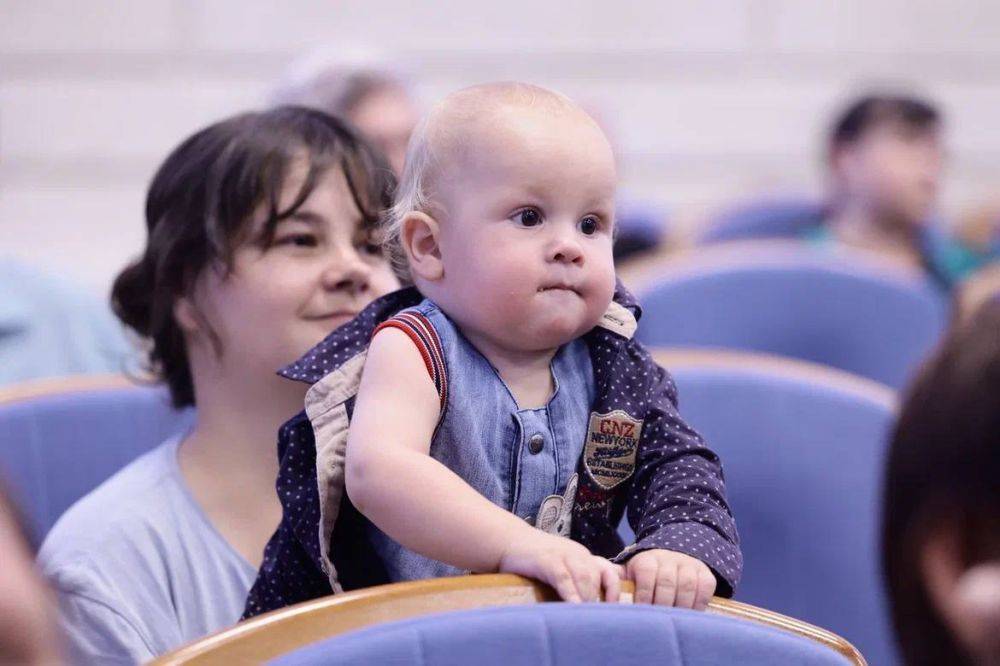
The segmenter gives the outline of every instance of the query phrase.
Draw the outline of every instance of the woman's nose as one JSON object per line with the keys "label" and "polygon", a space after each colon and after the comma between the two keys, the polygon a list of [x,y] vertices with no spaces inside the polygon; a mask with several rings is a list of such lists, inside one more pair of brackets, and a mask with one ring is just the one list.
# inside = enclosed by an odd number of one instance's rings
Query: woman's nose
{"label": "woman's nose", "polygon": [[371,267],[354,247],[330,253],[322,274],[322,286],[326,289],[334,291],[349,291],[353,293],[362,293],[368,289],[371,272]]}

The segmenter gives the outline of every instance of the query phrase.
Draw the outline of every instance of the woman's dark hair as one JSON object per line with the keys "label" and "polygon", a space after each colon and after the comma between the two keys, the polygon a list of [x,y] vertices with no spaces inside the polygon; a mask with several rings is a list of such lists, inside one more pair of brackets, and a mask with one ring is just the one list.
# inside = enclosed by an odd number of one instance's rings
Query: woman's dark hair
{"label": "woman's dark hair", "polygon": [[[173,314],[176,298],[189,295],[198,276],[211,264],[231,269],[234,250],[246,241],[268,245],[278,222],[294,214],[310,195],[322,176],[331,168],[342,170],[366,228],[375,234],[379,216],[391,203],[396,181],[386,160],[340,120],[323,113],[302,107],[285,106],[266,111],[241,114],[209,126],[185,140],[167,158],[153,178],[146,201],[147,244],[141,257],[122,271],[113,284],[111,298],[114,311],[125,324],[152,342],[149,354],[150,369],[168,385],[175,407],[194,405],[195,398],[185,341]],[[279,210],[281,193],[291,168],[303,159],[309,167],[300,191],[289,207]],[[261,237],[251,238],[253,214],[263,206],[267,219]]]}
{"label": "woman's dark hair", "polygon": [[915,97],[886,95],[868,95],[855,100],[838,116],[831,129],[829,139],[831,149],[835,149],[858,140],[873,127],[887,123],[897,123],[918,132],[931,131],[939,126],[941,119],[939,112],[930,102]]}
{"label": "woman's dark hair", "polygon": [[1000,434],[1000,301],[993,299],[966,324],[953,329],[917,379],[905,401],[890,447],[884,496],[882,544],[883,564],[899,646],[907,664],[961,664],[972,663],[937,614],[923,579],[921,556],[930,537],[944,533],[955,538],[964,567],[1000,556]]}

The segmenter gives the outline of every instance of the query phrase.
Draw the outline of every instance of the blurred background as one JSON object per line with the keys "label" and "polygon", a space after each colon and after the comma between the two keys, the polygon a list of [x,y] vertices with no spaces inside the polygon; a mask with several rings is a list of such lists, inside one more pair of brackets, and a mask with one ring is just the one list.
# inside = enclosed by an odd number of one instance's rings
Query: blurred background
{"label": "blurred background", "polygon": [[944,116],[947,159],[941,199],[942,218],[952,222],[992,202],[1000,171],[1000,3],[983,0],[837,0],[586,1],[570,3],[365,0],[145,0],[140,2],[33,0],[0,0],[0,252],[71,280],[88,291],[104,295],[114,274],[143,245],[143,193],[156,166],[186,134],[238,110],[260,107],[293,61],[318,50],[350,60],[375,60],[405,72],[424,105],[467,83],[516,78],[554,87],[577,99],[602,119],[620,150],[622,185],[629,197],[667,210],[673,235],[693,235],[709,214],[750,195],[814,195],[823,189],[823,139],[834,114],[854,95],[877,87],[916,93],[938,103]]}

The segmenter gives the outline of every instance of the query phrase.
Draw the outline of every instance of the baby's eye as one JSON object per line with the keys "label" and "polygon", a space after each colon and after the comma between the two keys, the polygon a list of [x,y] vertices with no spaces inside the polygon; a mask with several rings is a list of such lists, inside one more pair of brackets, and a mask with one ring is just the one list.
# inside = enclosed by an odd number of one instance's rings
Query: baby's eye
{"label": "baby's eye", "polygon": [[589,236],[595,234],[600,228],[600,220],[592,216],[584,217],[580,222],[579,227],[582,233]]}
{"label": "baby's eye", "polygon": [[364,242],[359,245],[359,249],[360,249],[367,254],[372,255],[382,255],[382,249],[380,245],[376,243],[372,242]]}
{"label": "baby's eye", "polygon": [[524,227],[534,227],[541,223],[542,219],[539,211],[532,208],[528,208],[517,212],[511,218]]}

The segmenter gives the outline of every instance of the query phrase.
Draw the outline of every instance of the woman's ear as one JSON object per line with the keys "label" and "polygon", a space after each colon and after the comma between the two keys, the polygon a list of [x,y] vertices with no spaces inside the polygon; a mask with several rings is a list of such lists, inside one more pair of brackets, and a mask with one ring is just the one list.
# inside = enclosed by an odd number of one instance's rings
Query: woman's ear
{"label": "woman's ear", "polygon": [[400,240],[406,254],[410,268],[415,277],[419,277],[428,281],[438,281],[444,276],[444,268],[441,255],[439,240],[439,234],[440,228],[437,220],[424,213],[414,211],[407,214],[402,220]]}
{"label": "woman's ear", "polygon": [[198,311],[190,297],[186,296],[181,296],[176,299],[173,306],[173,316],[178,325],[184,333],[191,335],[196,334],[202,330],[201,321]]}
{"label": "woman's ear", "polygon": [[221,340],[216,332],[201,310],[196,305],[192,295],[177,297],[173,306],[173,314],[175,321],[182,332],[189,347],[188,354],[201,345],[206,344],[210,345],[216,356],[221,356],[223,350]]}

